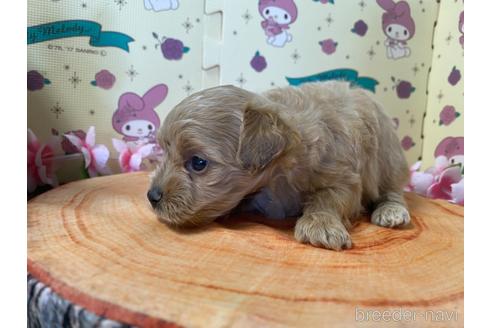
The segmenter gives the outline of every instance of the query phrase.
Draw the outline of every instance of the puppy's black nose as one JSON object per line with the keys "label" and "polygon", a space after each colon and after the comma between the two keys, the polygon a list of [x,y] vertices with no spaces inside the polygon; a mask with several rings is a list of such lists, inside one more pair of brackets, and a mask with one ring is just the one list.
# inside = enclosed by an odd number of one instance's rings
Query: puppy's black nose
{"label": "puppy's black nose", "polygon": [[163,196],[163,194],[160,188],[156,187],[152,187],[147,193],[147,197],[152,206],[155,207],[162,198]]}

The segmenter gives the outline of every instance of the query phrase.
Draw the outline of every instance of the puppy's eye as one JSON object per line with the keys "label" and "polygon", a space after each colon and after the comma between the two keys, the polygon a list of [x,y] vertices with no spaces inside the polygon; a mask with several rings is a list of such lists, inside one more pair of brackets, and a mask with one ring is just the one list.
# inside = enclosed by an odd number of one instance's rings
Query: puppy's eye
{"label": "puppy's eye", "polygon": [[269,14],[269,10],[268,8],[265,12],[266,16],[267,15]]}
{"label": "puppy's eye", "polygon": [[405,36],[409,33],[408,32],[407,30],[404,30],[404,34]]}
{"label": "puppy's eye", "polygon": [[152,125],[149,124],[148,126],[148,130],[152,130]]}
{"label": "puppy's eye", "polygon": [[388,27],[388,32],[391,32],[392,31],[392,27]]}
{"label": "puppy's eye", "polygon": [[288,15],[286,13],[284,16],[284,19],[288,20],[286,19],[288,19]]}
{"label": "puppy's eye", "polygon": [[128,132],[131,128],[130,125],[126,125],[125,128]]}
{"label": "puppy's eye", "polygon": [[192,170],[196,172],[198,172],[202,171],[207,167],[208,163],[208,161],[204,159],[194,155],[188,163],[187,167]]}

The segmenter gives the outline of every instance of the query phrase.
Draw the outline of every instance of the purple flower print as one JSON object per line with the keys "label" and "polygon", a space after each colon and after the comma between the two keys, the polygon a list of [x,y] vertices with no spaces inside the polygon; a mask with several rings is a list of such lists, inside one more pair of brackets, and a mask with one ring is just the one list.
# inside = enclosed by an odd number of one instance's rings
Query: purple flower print
{"label": "purple flower print", "polygon": [[460,113],[456,111],[454,106],[447,105],[441,110],[440,114],[440,118],[439,125],[443,125],[447,126],[451,124],[456,118],[460,116]]}
{"label": "purple flower print", "polygon": [[183,49],[184,45],[183,44],[180,40],[168,38],[161,45],[161,50],[165,58],[171,60],[178,60],[182,58]]}
{"label": "purple flower print", "polygon": [[176,39],[168,38],[161,44],[161,50],[163,55],[166,59],[173,60],[179,60],[182,58],[183,54],[189,51],[189,48],[185,47],[182,41]]}
{"label": "purple flower print", "polygon": [[459,69],[456,69],[456,66],[454,66],[448,77],[448,82],[453,86],[457,84],[461,79],[461,73]]}
{"label": "purple flower print", "polygon": [[183,54],[190,51],[189,47],[184,46],[183,42],[177,39],[163,37],[161,39],[158,34],[152,31],[152,35],[159,43],[155,45],[156,49],[160,46],[161,51],[164,57],[169,60],[180,60],[183,56]]}
{"label": "purple flower print", "polygon": [[260,54],[258,50],[250,62],[251,67],[256,71],[259,72],[263,71],[267,66],[267,63],[265,57]]}
{"label": "purple flower print", "polygon": [[35,71],[29,71],[27,74],[27,86],[28,90],[33,91],[42,89],[44,85],[44,78],[39,72]]}
{"label": "purple flower print", "polygon": [[410,82],[406,81],[401,81],[397,86],[396,88],[398,97],[404,99],[409,98],[411,94],[415,89]]}
{"label": "purple flower print", "polygon": [[356,34],[360,36],[364,36],[366,33],[368,29],[368,27],[366,23],[362,20],[358,20],[358,21],[354,23],[354,26],[351,31]]}
{"label": "purple flower print", "polygon": [[401,141],[401,145],[404,150],[407,151],[414,146],[415,146],[415,144],[413,140],[410,136],[405,136]]}
{"label": "purple flower print", "polygon": [[415,89],[410,82],[402,80],[397,80],[392,75],[391,79],[395,84],[392,89],[396,89],[397,96],[402,99],[406,99],[410,97],[410,96],[415,90]]}
{"label": "purple flower print", "polygon": [[92,85],[100,87],[100,88],[108,90],[112,88],[116,80],[115,76],[110,72],[107,70],[100,70],[95,76],[95,80],[91,82]]}
{"label": "purple flower print", "polygon": [[32,70],[27,73],[27,89],[31,91],[41,90],[44,86],[46,84],[50,84],[51,82],[47,79],[44,78],[39,72],[35,70]]}
{"label": "purple flower print", "polygon": [[320,40],[319,45],[321,45],[322,49],[323,52],[328,55],[332,54],[335,52],[338,45],[339,44],[332,39],[327,39],[322,41],[321,42]]}

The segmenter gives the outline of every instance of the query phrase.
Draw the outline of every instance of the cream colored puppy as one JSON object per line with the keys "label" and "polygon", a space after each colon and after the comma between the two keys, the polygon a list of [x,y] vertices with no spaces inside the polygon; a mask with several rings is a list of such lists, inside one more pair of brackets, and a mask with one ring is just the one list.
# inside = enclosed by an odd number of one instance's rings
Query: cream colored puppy
{"label": "cream colored puppy", "polygon": [[295,227],[295,237],[298,241],[337,250],[351,247],[351,239],[348,230],[352,218],[357,218],[364,208],[372,211],[371,221],[375,224],[387,227],[406,225],[411,220],[401,191],[408,178],[408,167],[391,121],[365,90],[350,87],[344,82],[307,83],[299,87],[276,88],[260,95],[231,86],[221,86],[201,91],[183,100],[167,116],[158,134],[158,141],[165,151],[164,161],[154,172],[148,198],[161,221],[173,226],[187,226],[207,223],[236,209],[255,209],[270,217],[300,216]]}

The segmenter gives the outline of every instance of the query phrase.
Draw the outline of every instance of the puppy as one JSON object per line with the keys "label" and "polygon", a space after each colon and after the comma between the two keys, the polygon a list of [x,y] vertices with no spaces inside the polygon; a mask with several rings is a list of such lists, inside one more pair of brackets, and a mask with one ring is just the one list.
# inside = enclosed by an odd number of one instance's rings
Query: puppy
{"label": "puppy", "polygon": [[352,247],[348,230],[352,219],[358,217],[363,209],[372,210],[371,223],[386,227],[403,226],[411,220],[401,191],[408,179],[408,167],[391,121],[365,90],[350,87],[346,82],[308,83],[298,87],[275,88],[260,95],[232,86],[221,86],[201,91],[186,98],[169,113],[158,133],[158,140],[165,152],[164,161],[154,172],[147,196],[160,221],[173,226],[189,226],[207,223],[238,208],[257,210],[270,217],[300,216],[295,225],[295,237],[298,241],[335,250]]}

